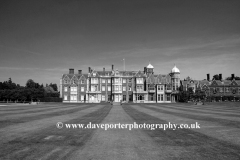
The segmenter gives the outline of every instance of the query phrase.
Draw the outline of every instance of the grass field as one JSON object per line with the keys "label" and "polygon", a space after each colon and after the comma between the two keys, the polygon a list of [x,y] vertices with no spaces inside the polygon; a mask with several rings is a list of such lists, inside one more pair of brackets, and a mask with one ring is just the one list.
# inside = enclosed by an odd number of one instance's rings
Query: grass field
{"label": "grass field", "polygon": [[[206,105],[197,105],[180,103],[170,104],[128,104],[122,105],[96,104],[74,104],[50,103],[35,105],[19,105],[0,104],[0,159],[27,159],[31,160],[36,159],[103,159],[193,159],[240,159],[240,102],[218,103],[210,103]],[[87,125],[90,121],[93,124],[132,124],[135,122],[138,124],[168,124],[169,122],[179,124],[192,124],[197,122],[201,125],[199,129],[168,129],[164,130],[160,128],[155,130],[145,129],[108,129],[107,131],[103,129],[68,129],[64,126],[61,130],[56,127],[56,122],[61,122],[64,124],[83,124]]]}

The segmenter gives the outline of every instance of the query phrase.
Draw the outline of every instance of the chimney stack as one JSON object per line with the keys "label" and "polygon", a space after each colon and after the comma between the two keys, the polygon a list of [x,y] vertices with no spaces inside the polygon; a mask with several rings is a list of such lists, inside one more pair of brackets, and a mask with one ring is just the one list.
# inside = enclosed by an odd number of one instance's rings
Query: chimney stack
{"label": "chimney stack", "polygon": [[148,73],[147,72],[147,67],[144,67],[144,74]]}
{"label": "chimney stack", "polygon": [[112,63],[112,72],[114,69],[114,65]]}
{"label": "chimney stack", "polygon": [[235,78],[235,75],[233,74],[231,74],[232,80]]}
{"label": "chimney stack", "polygon": [[105,72],[105,68],[103,68],[103,72]]}
{"label": "chimney stack", "polygon": [[78,70],[78,74],[82,74],[82,70]]}
{"label": "chimney stack", "polygon": [[222,81],[222,74],[219,74],[219,80]]}
{"label": "chimney stack", "polygon": [[91,67],[88,67],[88,71],[90,74],[91,70]]}
{"label": "chimney stack", "polygon": [[210,74],[207,74],[207,80],[210,81]]}
{"label": "chimney stack", "polygon": [[69,70],[69,74],[74,74],[74,69],[70,68]]}

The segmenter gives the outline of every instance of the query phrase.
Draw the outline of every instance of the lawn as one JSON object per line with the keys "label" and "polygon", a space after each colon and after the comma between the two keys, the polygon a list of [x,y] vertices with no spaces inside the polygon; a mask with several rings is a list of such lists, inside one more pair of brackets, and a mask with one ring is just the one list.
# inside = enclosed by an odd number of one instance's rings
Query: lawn
{"label": "lawn", "polygon": [[[240,159],[240,102],[221,103],[209,103],[206,105],[196,105],[189,103],[159,104],[125,104],[121,105],[99,104],[78,104],[48,103],[36,105],[6,104],[0,104],[0,159],[105,159]],[[56,122],[61,122],[64,124],[83,124],[87,125],[90,121],[93,124],[131,124],[135,123],[140,124],[168,124],[169,122],[179,124],[192,124],[196,122],[200,124],[200,128],[196,129],[168,129],[164,130],[160,128],[154,130],[146,129],[108,129],[107,131],[103,129],[68,129],[64,126],[61,130],[56,127]]]}

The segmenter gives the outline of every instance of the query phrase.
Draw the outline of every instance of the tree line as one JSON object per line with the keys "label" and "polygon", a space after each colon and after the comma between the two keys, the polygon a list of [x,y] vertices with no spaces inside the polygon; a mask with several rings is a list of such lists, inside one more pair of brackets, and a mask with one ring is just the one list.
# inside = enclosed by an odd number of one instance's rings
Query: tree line
{"label": "tree line", "polygon": [[58,91],[57,84],[50,83],[49,86],[47,83],[45,87],[42,83],[41,85],[38,83],[34,82],[34,80],[30,79],[27,81],[25,86],[20,86],[20,85],[13,82],[11,78],[10,77],[8,81],[0,82],[0,101],[13,101],[17,102],[36,101],[45,101],[46,99],[50,99],[59,98],[59,94],[60,95]]}

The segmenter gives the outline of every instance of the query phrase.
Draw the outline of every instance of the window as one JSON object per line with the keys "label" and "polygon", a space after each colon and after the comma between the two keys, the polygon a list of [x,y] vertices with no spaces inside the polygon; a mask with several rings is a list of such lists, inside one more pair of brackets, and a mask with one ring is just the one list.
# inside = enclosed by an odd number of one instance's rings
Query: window
{"label": "window", "polygon": [[105,101],[105,95],[102,95],[102,101]]}
{"label": "window", "polygon": [[68,80],[64,80],[64,84],[68,84]]}
{"label": "window", "polygon": [[126,83],[126,79],[123,79],[123,83]]}
{"label": "window", "polygon": [[108,86],[108,91],[111,91],[111,86]]}
{"label": "window", "polygon": [[164,99],[163,95],[164,94],[158,94],[158,101],[163,101],[163,97]]}
{"label": "window", "polygon": [[153,95],[151,93],[149,96],[149,100],[152,101],[153,101]]}
{"label": "window", "polygon": [[77,91],[77,87],[71,87],[71,92],[76,92]]}
{"label": "window", "polygon": [[64,91],[67,92],[68,91],[68,87],[64,87]]}
{"label": "window", "polygon": [[131,91],[131,86],[128,86],[128,90]]}
{"label": "window", "polygon": [[102,91],[105,91],[105,86],[102,86]]}
{"label": "window", "polygon": [[160,91],[164,90],[164,86],[162,85],[158,85],[158,90],[162,90]]}
{"label": "window", "polygon": [[117,84],[115,87],[115,91],[119,91],[119,86]]}
{"label": "window", "polygon": [[170,98],[170,94],[167,94],[167,101],[171,101]]}
{"label": "window", "polygon": [[81,87],[81,92],[84,92],[84,87]]}
{"label": "window", "polygon": [[142,95],[137,95],[137,100],[144,100],[144,96]]}
{"label": "window", "polygon": [[175,90],[175,84],[173,82],[172,89],[174,92]]}
{"label": "window", "polygon": [[96,85],[92,85],[91,87],[91,91],[98,91],[98,86]]}
{"label": "window", "polygon": [[119,79],[117,78],[115,78],[115,83],[119,83]]}
{"label": "window", "polygon": [[225,90],[227,92],[229,92],[229,88],[226,87]]}
{"label": "window", "polygon": [[143,84],[143,78],[137,78],[137,84]]}
{"label": "window", "polygon": [[102,79],[102,83],[105,83],[105,79]]}
{"label": "window", "polygon": [[137,91],[139,92],[143,91],[143,87],[144,86],[140,85],[138,86],[137,87]]}
{"label": "window", "polygon": [[78,80],[74,80],[74,84],[78,84]]}
{"label": "window", "polygon": [[126,101],[126,95],[123,95],[123,101]]}
{"label": "window", "polygon": [[74,101],[78,100],[77,99],[77,96],[75,95],[71,95],[71,99],[69,100]]}
{"label": "window", "polygon": [[123,91],[126,91],[126,86],[123,86]]}
{"label": "window", "polygon": [[71,87],[71,94],[77,94],[77,87]]}
{"label": "window", "polygon": [[91,78],[91,84],[98,84],[98,78]]}
{"label": "window", "polygon": [[111,79],[108,79],[108,83],[110,84],[111,83]]}
{"label": "window", "polygon": [[67,100],[67,95],[64,95],[64,100]]}
{"label": "window", "polygon": [[131,78],[127,80],[129,81],[127,82],[132,83],[132,79]]}
{"label": "window", "polygon": [[84,95],[81,95],[81,101],[84,101]]}
{"label": "window", "polygon": [[166,90],[171,90],[171,85],[169,83],[166,87]]}
{"label": "window", "polygon": [[222,93],[223,92],[223,88],[218,88],[219,92]]}

